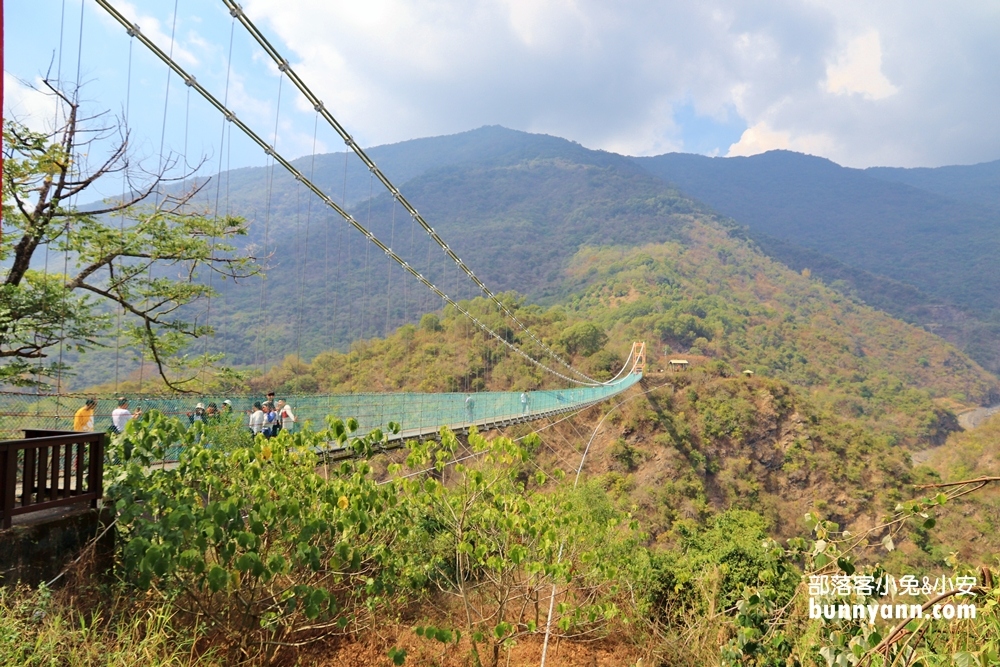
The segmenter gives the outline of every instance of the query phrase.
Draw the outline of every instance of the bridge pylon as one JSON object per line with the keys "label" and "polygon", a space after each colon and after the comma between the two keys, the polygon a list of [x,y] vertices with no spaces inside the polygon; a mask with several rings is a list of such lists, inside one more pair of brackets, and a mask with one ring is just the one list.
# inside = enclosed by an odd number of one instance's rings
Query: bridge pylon
{"label": "bridge pylon", "polygon": [[631,355],[633,359],[633,364],[632,373],[644,374],[646,359],[646,346],[645,342],[634,342],[632,348]]}

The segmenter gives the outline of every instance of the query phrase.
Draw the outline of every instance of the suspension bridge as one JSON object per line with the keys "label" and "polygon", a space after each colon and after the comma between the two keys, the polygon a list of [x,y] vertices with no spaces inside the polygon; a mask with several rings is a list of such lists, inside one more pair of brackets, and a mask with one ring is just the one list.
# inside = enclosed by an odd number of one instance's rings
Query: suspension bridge
{"label": "suspension bridge", "polygon": [[[450,293],[417,267],[416,257],[406,258],[348,210],[346,202],[337,200],[278,150],[278,119],[270,142],[265,139],[263,133],[238,116],[229,104],[228,72],[226,89],[220,97],[179,64],[174,55],[173,32],[167,45],[158,43],[109,0],[95,0],[96,4],[123,27],[123,34],[155,55],[168,68],[167,97],[172,75],[178,78],[220,115],[224,127],[236,128],[265,154],[270,168],[281,167],[318,202],[333,212],[375,251],[470,322],[498,348],[540,369],[566,388],[519,391],[488,391],[437,393],[369,393],[285,396],[296,413],[298,423],[322,424],[327,415],[356,418],[362,431],[399,423],[403,430],[392,438],[413,438],[434,435],[443,426],[456,431],[478,428],[496,428],[581,410],[625,391],[641,380],[645,367],[645,344],[635,342],[620,372],[608,381],[599,381],[580,371],[534,333],[497,293],[490,289],[393,184],[267,37],[234,0],[221,0],[231,16],[233,28],[241,26],[265,56],[277,66],[282,84],[289,83],[314,112],[317,128],[320,122],[332,129],[370,174],[390,195],[394,205],[402,208],[419,231],[442,253],[445,259],[502,318],[504,327],[517,333],[517,337],[503,334],[471,311],[467,302]],[[0,394],[0,434],[6,437],[21,429],[71,430],[73,413],[83,399],[59,392],[52,395],[6,392]],[[253,398],[236,396],[132,397],[132,406],[177,415],[187,414],[196,400],[221,404],[224,398],[231,400],[236,413],[250,410]],[[98,431],[109,425],[114,398],[100,398],[95,413]]]}

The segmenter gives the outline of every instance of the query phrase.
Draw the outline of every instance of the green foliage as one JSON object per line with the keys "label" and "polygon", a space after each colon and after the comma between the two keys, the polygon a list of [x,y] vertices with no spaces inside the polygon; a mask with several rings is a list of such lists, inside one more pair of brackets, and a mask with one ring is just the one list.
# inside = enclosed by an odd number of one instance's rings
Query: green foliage
{"label": "green foliage", "polygon": [[973,587],[973,597],[964,599],[955,596],[958,589],[942,591],[938,603],[971,602],[978,607],[976,618],[943,622],[926,612],[922,618],[893,622],[871,622],[866,618],[817,618],[812,610],[814,605],[883,605],[916,600],[886,599],[874,588],[869,595],[856,590],[849,596],[809,593],[804,576],[789,599],[773,583],[798,563],[807,575],[868,576],[874,581],[891,572],[878,565],[866,565],[859,562],[871,539],[886,531],[877,545],[886,550],[893,550],[893,535],[899,536],[910,521],[927,530],[935,525],[928,513],[948,503],[962,491],[953,491],[899,505],[891,518],[858,537],[812,513],[805,514],[806,524],[813,533],[812,539],[793,538],[785,551],[772,544],[773,563],[760,573],[761,584],[746,590],[737,606],[734,635],[722,649],[723,665],[869,665],[884,667],[899,663],[939,665],[960,663],[986,665],[1000,664],[999,615],[1000,587],[993,583],[994,574],[985,568],[978,571],[949,558],[950,576],[970,576],[980,585]]}
{"label": "green foliage", "polygon": [[[774,552],[775,545],[768,539],[766,519],[755,513],[743,510],[730,510],[712,517],[703,528],[691,521],[678,522],[674,528],[678,551],[660,554],[655,561],[657,569],[657,588],[653,595],[660,619],[668,622],[683,614],[704,613],[711,608],[732,610],[748,588],[760,586],[762,576],[771,577],[779,604],[787,602],[799,581],[797,569],[783,562],[781,552]],[[710,599],[705,596],[707,590],[713,591]]]}
{"label": "green foliage", "polygon": [[[410,443],[406,464],[422,471],[431,464],[438,474],[379,485],[365,460],[381,450],[385,436],[377,431],[363,437],[354,437],[355,421],[330,420],[326,431],[255,439],[247,445],[216,446],[211,434],[221,435],[227,424],[186,426],[153,410],[128,423],[125,433],[113,441],[106,481],[109,499],[117,515],[122,579],[154,600],[196,612],[201,626],[238,654],[255,659],[269,657],[280,644],[373,627],[410,601],[421,601],[438,589],[457,595],[466,610],[462,633],[471,640],[473,652],[492,664],[524,634],[543,632],[546,595],[556,594],[555,634],[603,633],[632,624],[646,613],[625,584],[650,573],[638,527],[589,485],[574,489],[540,473],[525,481],[528,451],[506,437],[487,440],[473,431],[468,437],[475,461],[446,467],[460,447],[453,434],[443,429],[440,442]],[[356,457],[319,476],[317,454],[331,442],[350,449]],[[461,634],[448,629],[421,625],[417,634],[447,643],[460,641]],[[171,469],[149,465],[170,449],[180,449],[179,464]],[[406,654],[394,648],[391,660],[403,660]]]}
{"label": "green foliage", "polygon": [[[188,608],[198,609],[206,626],[247,655],[272,653],[279,642],[291,640],[301,633],[336,632],[369,625],[374,614],[385,613],[408,589],[405,557],[393,552],[394,540],[408,531],[410,524],[391,485],[379,485],[372,480],[366,463],[344,462],[328,481],[316,474],[317,458],[313,451],[331,441],[346,442],[350,433],[340,421],[331,421],[329,431],[282,434],[269,440],[259,437],[250,446],[227,449],[210,446],[200,422],[190,429],[153,411],[130,422],[123,437],[116,439],[112,454],[122,463],[109,469],[108,497],[116,511],[122,547],[122,574],[126,581]],[[166,448],[181,445],[180,462],[174,469],[148,468],[151,461],[162,457]],[[378,443],[381,433],[351,440],[354,450],[365,453]]]}
{"label": "green foliage", "polygon": [[608,341],[608,336],[591,322],[578,322],[563,331],[559,338],[560,342],[569,354],[574,355],[590,356],[602,348]]}
{"label": "green foliage", "polygon": [[[405,499],[419,510],[425,531],[410,533],[418,541],[407,548],[430,555],[425,566],[429,579],[442,589],[456,592],[464,608],[465,634],[471,639],[474,655],[496,666],[502,650],[509,649],[522,635],[544,631],[547,621],[545,611],[549,595],[558,595],[551,627],[557,634],[600,633],[635,621],[637,611],[622,584],[643,568],[644,558],[634,558],[641,537],[626,516],[621,516],[595,489],[558,486],[540,472],[529,489],[518,479],[528,459],[526,451],[508,438],[485,439],[474,432],[469,434],[469,446],[479,461],[471,465],[455,464],[447,485],[431,479],[407,481],[403,486]],[[406,464],[421,467],[432,463],[440,472],[455,454],[458,444],[449,431],[442,430],[440,445],[412,445]],[[450,641],[450,634],[434,629],[432,633],[439,641]],[[481,644],[488,648],[484,657],[479,654]]]}
{"label": "green foliage", "polygon": [[428,313],[421,317],[420,324],[421,329],[428,332],[438,332],[442,330],[440,320],[436,314]]}
{"label": "green foliage", "polygon": [[[19,385],[44,384],[44,379],[59,376],[70,370],[51,358],[55,349],[67,341],[69,350],[78,353],[100,347],[113,322],[119,322],[126,342],[152,359],[165,382],[176,385],[180,370],[212,362],[212,358],[193,361],[178,356],[189,340],[213,333],[210,327],[187,321],[177,308],[216,293],[198,278],[200,269],[236,278],[258,272],[252,257],[237,255],[230,240],[246,233],[245,223],[237,218],[203,216],[186,205],[190,197],[167,197],[155,205],[142,203],[163,179],[157,174],[129,201],[110,201],[98,210],[80,211],[73,205],[100,176],[130,168],[125,144],[115,147],[105,164],[91,171],[79,153],[87,147],[80,143],[87,129],[78,125],[77,105],[66,102],[66,125],[51,134],[34,132],[12,120],[4,119],[3,234],[0,245],[0,343],[0,383]],[[37,268],[42,248],[64,258],[64,273]],[[121,311],[121,320],[110,317],[114,309]]]}
{"label": "green foliage", "polygon": [[641,453],[637,451],[635,447],[629,443],[623,438],[618,438],[612,446],[610,454],[612,459],[624,468],[624,470],[630,472],[635,470],[638,466],[642,459]]}
{"label": "green foliage", "polygon": [[710,438],[731,438],[735,440],[741,440],[755,428],[757,417],[757,408],[750,400],[745,385],[728,383],[720,391],[714,392],[698,401],[697,410],[702,422],[702,432]]}

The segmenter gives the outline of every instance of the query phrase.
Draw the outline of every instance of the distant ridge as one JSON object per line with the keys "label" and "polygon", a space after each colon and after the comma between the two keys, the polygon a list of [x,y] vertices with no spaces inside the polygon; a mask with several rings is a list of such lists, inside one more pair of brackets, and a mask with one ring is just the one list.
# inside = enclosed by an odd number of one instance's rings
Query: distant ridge
{"label": "distant ridge", "polygon": [[[1000,162],[925,170],[879,169],[860,170],[841,167],[830,160],[787,151],[773,151],[751,157],[715,158],[677,153],[634,159],[651,173],[747,227],[773,257],[791,265],[803,266],[807,256],[824,255],[849,268],[909,285],[929,298],[896,302],[877,291],[886,285],[868,280],[868,288],[855,283],[855,294],[893,314],[943,332],[995,372],[1000,369],[1000,245],[1000,208],[993,209],[989,203],[1000,196]],[[822,266],[807,267],[829,281],[846,279],[843,270],[825,273]],[[962,312],[958,325],[950,314],[943,323],[934,314]]]}
{"label": "distant ridge", "polygon": [[866,169],[865,173],[880,179],[902,183],[960,201],[979,204],[995,212],[1000,212],[1000,160],[972,165],[945,166],[936,168],[900,168],[878,167]]}

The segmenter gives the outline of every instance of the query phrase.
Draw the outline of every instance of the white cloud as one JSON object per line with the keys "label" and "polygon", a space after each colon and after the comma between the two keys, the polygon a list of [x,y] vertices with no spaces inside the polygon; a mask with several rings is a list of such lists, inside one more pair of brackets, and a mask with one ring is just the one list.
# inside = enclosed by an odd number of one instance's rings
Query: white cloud
{"label": "white cloud", "polygon": [[569,35],[586,35],[590,34],[589,17],[571,0],[500,0],[500,5],[506,9],[511,30],[524,46],[536,51],[555,51],[567,45]]}
{"label": "white cloud", "polygon": [[[852,167],[878,163],[911,166],[1000,158],[1000,129],[986,111],[1000,103],[1000,80],[992,74],[1000,49],[988,27],[1000,20],[1000,4],[983,0],[965,0],[944,12],[929,0],[857,5],[833,0],[777,0],[765,3],[740,0],[645,0],[611,4],[595,0],[439,0],[423,3],[395,0],[334,3],[323,0],[248,0],[244,10],[275,42],[320,97],[359,140],[368,145],[460,131],[491,123],[567,137],[588,146],[645,155],[697,144],[675,120],[674,111],[688,104],[702,118],[725,118],[734,111],[747,129],[728,151],[736,156],[780,147],[820,154]],[[266,88],[254,91],[257,98],[273,94]]]}
{"label": "white cloud", "polygon": [[877,100],[890,96],[898,92],[898,88],[891,83],[882,72],[882,52],[878,31],[872,30],[851,40],[835,62],[827,66],[825,86],[826,91],[835,94],[859,94],[868,99]]}
{"label": "white cloud", "polygon": [[26,125],[31,129],[38,132],[52,132],[56,111],[62,107],[57,105],[55,96],[42,91],[47,91],[40,79],[30,84],[23,82],[11,74],[5,71],[3,75],[4,79],[4,116],[15,120]]}
{"label": "white cloud", "polygon": [[[645,155],[692,146],[739,154],[781,147],[818,153],[850,167],[877,164],[913,166],[983,161],[1000,158],[1000,126],[993,117],[1000,102],[1000,78],[994,74],[1000,51],[995,28],[1000,22],[1000,4],[994,0],[960,0],[944,8],[931,0],[886,0],[876,3],[846,3],[841,0],[638,0],[620,4],[594,0],[369,0],[350,2],[319,0],[246,0],[244,9],[357,140],[368,145],[457,132],[489,124],[562,136],[587,146]],[[218,3],[181,3],[174,55],[217,95],[223,97],[231,18]],[[273,134],[276,80],[258,48],[238,25],[230,102],[262,136]],[[165,49],[169,44],[172,2],[130,0],[119,6]],[[311,144],[313,110],[283,93],[281,119],[297,116],[296,135],[278,142],[297,150]],[[146,63],[133,78],[147,101],[150,126],[159,128],[163,107],[162,86]],[[105,78],[124,52],[122,30],[103,17],[117,54],[91,54],[83,63]],[[25,29],[37,30],[35,41],[54,40],[50,31],[42,35],[30,10],[13,9],[18,29],[8,28],[8,53],[18,54]],[[114,98],[101,97],[102,108],[115,108]],[[339,149],[339,139],[327,136],[328,144]]]}
{"label": "white cloud", "polygon": [[727,157],[740,156],[748,156],[779,149],[795,151],[813,155],[827,155],[834,151],[835,143],[831,138],[822,134],[810,134],[793,136],[790,132],[773,130],[767,122],[760,122],[744,131],[739,141],[731,145],[728,150]]}
{"label": "white cloud", "polygon": [[[137,25],[142,33],[167,53],[170,53],[179,64],[186,67],[193,67],[199,65],[199,60],[193,52],[185,46],[180,37],[184,32],[179,24],[172,42],[170,34],[172,25],[163,26],[159,20],[150,14],[142,13],[132,2],[116,2],[115,6],[133,25]],[[198,44],[197,34],[192,31],[188,31],[188,37],[194,36],[193,43]],[[183,23],[183,15],[178,11],[178,24]],[[102,13],[105,21],[114,21],[111,17]]]}

